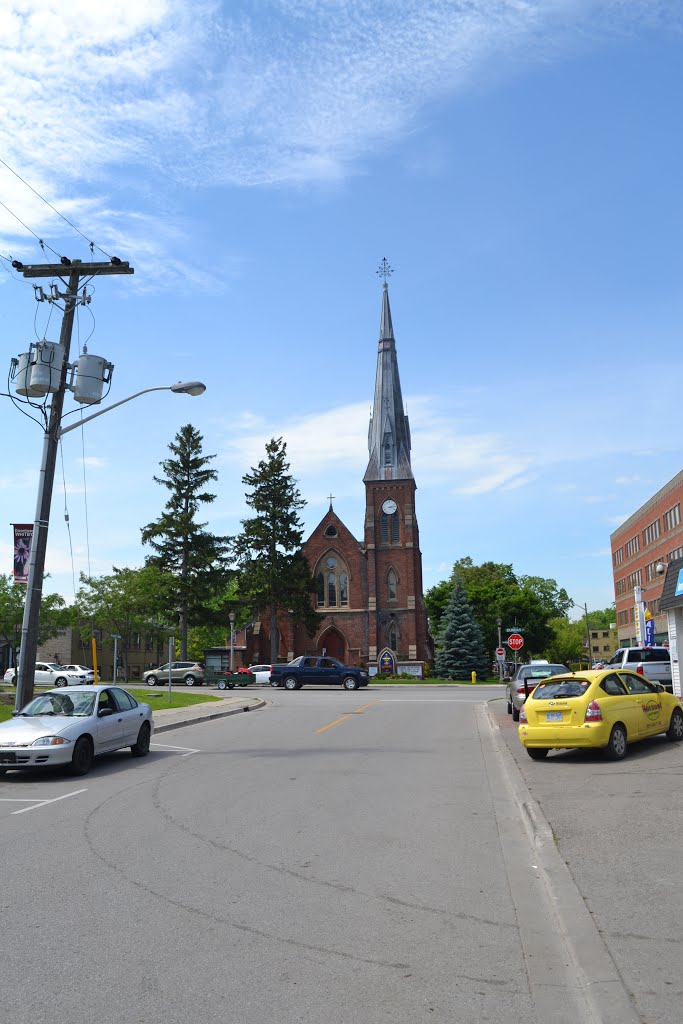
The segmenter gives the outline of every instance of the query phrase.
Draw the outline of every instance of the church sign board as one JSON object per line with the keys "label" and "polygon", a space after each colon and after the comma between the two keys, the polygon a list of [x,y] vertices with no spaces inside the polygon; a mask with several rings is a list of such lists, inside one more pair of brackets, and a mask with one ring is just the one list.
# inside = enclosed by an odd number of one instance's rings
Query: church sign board
{"label": "church sign board", "polygon": [[389,648],[386,648],[380,652],[378,659],[379,674],[394,674],[396,664],[394,654]]}

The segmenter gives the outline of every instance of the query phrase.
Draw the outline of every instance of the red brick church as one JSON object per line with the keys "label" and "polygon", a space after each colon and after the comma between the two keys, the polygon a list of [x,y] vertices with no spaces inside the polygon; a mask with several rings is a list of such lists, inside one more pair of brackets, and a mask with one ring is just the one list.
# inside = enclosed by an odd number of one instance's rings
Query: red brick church
{"label": "red brick church", "polygon": [[[421,555],[415,505],[416,485],[410,461],[411,444],[408,418],[404,411],[386,279],[384,283],[373,410],[368,434],[369,460],[364,477],[366,503],[363,541],[358,541],[334,512],[331,498],[329,510],[302,547],[317,585],[313,602],[321,616],[319,630],[313,638],[285,612],[279,619],[279,657],[288,661],[301,654],[325,653],[349,664],[361,664],[387,671],[406,671],[420,675],[423,665],[432,661],[432,649],[423,597]],[[251,663],[270,660],[270,641],[266,619],[254,623],[246,640]]]}

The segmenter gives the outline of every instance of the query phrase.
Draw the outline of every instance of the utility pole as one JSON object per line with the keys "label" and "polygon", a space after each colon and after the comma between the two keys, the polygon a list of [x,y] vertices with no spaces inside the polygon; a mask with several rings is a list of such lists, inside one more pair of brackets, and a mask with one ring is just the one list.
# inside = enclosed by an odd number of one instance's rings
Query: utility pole
{"label": "utility pole", "polygon": [[63,257],[60,264],[26,265],[14,260],[13,267],[26,278],[63,278],[68,274],[66,291],[57,295],[65,301],[59,344],[64,348],[59,387],[52,397],[47,428],[45,432],[33,535],[31,546],[17,680],[16,708],[20,710],[33,696],[46,549],[53,487],[67,377],[70,347],[75,309],[79,302],[78,290],[81,278],[110,275],[131,275],[135,271],[128,264],[115,257],[108,263],[83,262]]}

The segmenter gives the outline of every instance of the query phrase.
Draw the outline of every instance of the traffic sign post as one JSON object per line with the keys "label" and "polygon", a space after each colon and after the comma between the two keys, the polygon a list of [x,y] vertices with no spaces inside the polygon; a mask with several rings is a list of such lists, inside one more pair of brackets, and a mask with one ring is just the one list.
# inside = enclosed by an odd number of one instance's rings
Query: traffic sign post
{"label": "traffic sign post", "polygon": [[496,657],[499,662],[504,661],[505,657],[505,651],[503,647],[499,647],[496,651]]}

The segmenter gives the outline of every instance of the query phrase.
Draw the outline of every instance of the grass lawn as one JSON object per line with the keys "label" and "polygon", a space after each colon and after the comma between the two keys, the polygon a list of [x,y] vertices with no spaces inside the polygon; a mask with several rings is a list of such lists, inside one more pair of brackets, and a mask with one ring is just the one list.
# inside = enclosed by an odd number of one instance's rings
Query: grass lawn
{"label": "grass lawn", "polygon": [[167,688],[142,688],[127,686],[126,688],[140,703],[148,703],[153,709],[180,708],[208,702],[220,700],[220,697],[210,693],[184,692],[172,691],[170,704],[169,701]]}

